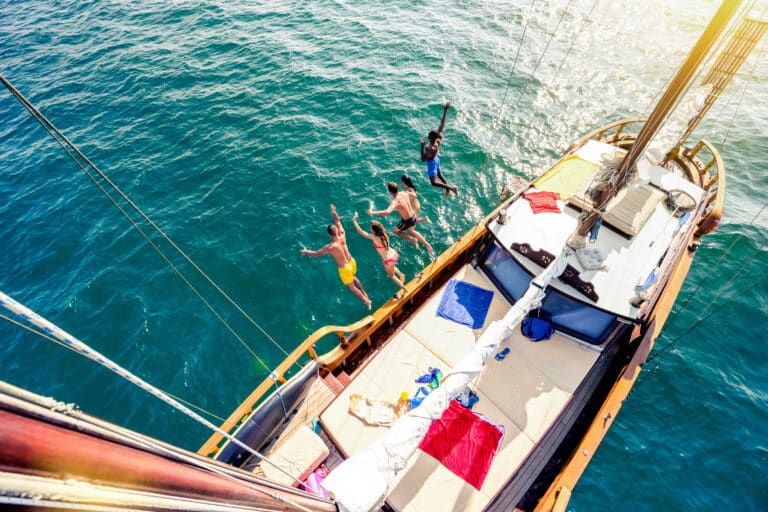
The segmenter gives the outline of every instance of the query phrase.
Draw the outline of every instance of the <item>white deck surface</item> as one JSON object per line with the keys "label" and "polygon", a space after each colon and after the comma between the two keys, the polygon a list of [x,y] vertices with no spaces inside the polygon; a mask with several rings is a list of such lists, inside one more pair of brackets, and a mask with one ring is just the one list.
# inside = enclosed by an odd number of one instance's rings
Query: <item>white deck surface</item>
{"label": "white deck surface", "polygon": [[[552,424],[597,358],[599,353],[557,333],[549,340],[536,343],[530,341],[517,330],[506,345],[511,351],[502,361],[491,360],[474,387],[480,399],[473,409],[506,428],[501,450],[496,455],[480,492],[444,467],[434,458],[418,449],[393,485],[387,502],[397,510],[423,511],[479,510],[491,500]],[[348,413],[350,394],[357,393],[368,398],[395,402],[403,390],[412,395],[420,385],[413,380],[434,365],[446,371],[469,351],[491,321],[501,318],[510,306],[487,278],[469,266],[465,266],[453,277],[495,292],[483,329],[474,330],[435,315],[444,290],[439,290],[391,340],[373,360],[355,376],[352,382],[321,415],[321,424],[347,457],[358,452],[383,435],[387,427],[370,427]]]}
{"label": "white deck surface", "polygon": [[[581,278],[593,284],[599,299],[596,304],[603,309],[628,318],[635,318],[639,311],[628,302],[635,294],[635,286],[645,281],[671,243],[688,225],[678,228],[678,219],[673,217],[661,201],[657,204],[639,233],[630,239],[604,226],[600,231],[596,246],[604,256],[607,270],[583,270],[575,256],[569,257],[569,263],[581,272]],[[507,248],[513,243],[529,243],[534,250],[545,250],[555,255],[561,252],[567,239],[577,228],[579,212],[559,201],[561,213],[533,213],[527,199],[519,198],[508,209],[507,221],[503,226],[493,222],[491,228]],[[636,185],[650,183],[664,190],[680,189],[688,193],[698,202],[705,195],[704,191],[685,179],[643,160],[638,165],[640,178]],[[598,163],[602,154],[616,149],[604,143],[590,141],[575,154],[588,161]],[[591,302],[584,295],[557,279],[551,286],[580,300]],[[516,257],[532,274],[539,274],[541,267],[521,255]]]}

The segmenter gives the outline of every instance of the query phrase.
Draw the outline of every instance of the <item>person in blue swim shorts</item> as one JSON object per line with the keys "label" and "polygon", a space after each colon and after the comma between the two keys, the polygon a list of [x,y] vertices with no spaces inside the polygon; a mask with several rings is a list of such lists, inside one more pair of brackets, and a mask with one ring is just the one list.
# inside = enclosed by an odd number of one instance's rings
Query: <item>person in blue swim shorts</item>
{"label": "person in blue swim shorts", "polygon": [[[444,109],[441,121],[437,131],[430,131],[428,135],[429,144],[425,144],[424,139],[421,139],[421,160],[427,164],[427,173],[432,186],[446,189],[445,196],[449,196],[451,192],[458,195],[458,188],[449,184],[442,173],[438,153],[442,139],[444,127],[450,102],[445,102]],[[437,182],[438,177],[443,183]]]}

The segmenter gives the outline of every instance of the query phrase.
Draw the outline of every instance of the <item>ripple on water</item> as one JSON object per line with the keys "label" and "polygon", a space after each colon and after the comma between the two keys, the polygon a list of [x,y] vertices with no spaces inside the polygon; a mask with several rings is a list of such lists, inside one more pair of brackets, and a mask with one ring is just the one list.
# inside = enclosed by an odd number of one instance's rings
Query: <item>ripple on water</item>
{"label": "ripple on water", "polygon": [[[508,175],[534,176],[577,136],[600,122],[643,113],[715,6],[687,0],[676,4],[617,2],[582,6],[560,1],[517,6],[502,2],[421,6],[396,1],[383,8],[356,1],[306,4],[59,2],[33,0],[0,6],[3,72],[285,349],[322,324],[352,322],[367,312],[339,283],[331,261],[300,258],[299,249],[324,245],[329,203],[335,203],[348,227],[353,212],[388,203],[384,183],[406,172],[416,180],[424,210],[436,223],[421,230],[442,251],[493,206]],[[574,493],[570,510],[632,509],[766,509],[766,375],[761,337],[768,297],[762,243],[766,233],[765,216],[754,218],[768,196],[763,172],[768,66],[756,64],[736,118],[702,129],[711,141],[724,146],[729,192],[723,226],[704,242],[659,345],[677,343],[634,391]],[[198,276],[189,279],[241,337],[239,342],[185,285],[119,213],[7,95],[0,95],[0,286],[159,387],[225,416],[266,373],[249,349],[272,367],[284,354]],[[4,324],[0,378],[81,405],[86,411],[192,449],[207,436],[203,429],[65,350]],[[417,143],[439,120],[441,103],[452,101],[441,158],[448,178],[463,189],[460,197],[447,201],[427,185]],[[369,244],[352,232],[349,245],[359,264],[359,276],[377,304],[394,292]],[[397,240],[402,271],[412,277],[428,260]],[[175,266],[190,275],[191,266],[155,237]],[[738,77],[732,86],[740,94],[746,78]]]}

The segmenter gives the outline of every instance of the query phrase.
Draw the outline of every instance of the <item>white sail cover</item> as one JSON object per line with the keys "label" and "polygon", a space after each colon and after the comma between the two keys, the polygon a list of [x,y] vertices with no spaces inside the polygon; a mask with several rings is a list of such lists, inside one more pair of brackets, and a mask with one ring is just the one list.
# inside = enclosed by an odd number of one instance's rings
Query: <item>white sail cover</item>
{"label": "white sail cover", "polygon": [[393,424],[383,437],[363,451],[353,455],[332,471],[322,484],[342,509],[351,512],[367,512],[379,507],[383,503],[388,491],[398,472],[405,468],[407,462],[415,451],[434,419],[440,418],[452,399],[461,394],[470,382],[480,375],[488,358],[496,353],[500,345],[531,310],[540,306],[545,295],[544,290],[552,280],[561,274],[567,265],[567,252],[560,255],[538,276],[532,281],[524,295],[510,309],[501,320],[492,322],[483,333],[471,352],[460,361],[456,366],[446,373],[439,387],[427,395],[419,407],[410,411]]}

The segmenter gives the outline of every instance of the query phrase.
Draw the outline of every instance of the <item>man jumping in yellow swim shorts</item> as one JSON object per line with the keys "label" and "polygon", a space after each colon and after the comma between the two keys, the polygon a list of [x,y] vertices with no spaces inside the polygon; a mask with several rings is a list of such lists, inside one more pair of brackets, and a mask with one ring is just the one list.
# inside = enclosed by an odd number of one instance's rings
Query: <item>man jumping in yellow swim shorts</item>
{"label": "man jumping in yellow swim shorts", "polygon": [[343,284],[365,304],[371,310],[371,302],[361,283],[355,276],[357,268],[356,261],[352,258],[347,246],[345,232],[340,219],[333,204],[330,207],[334,223],[327,228],[331,241],[319,250],[313,251],[306,249],[301,249],[301,254],[316,257],[328,254],[332,256],[338,267],[339,276]]}

